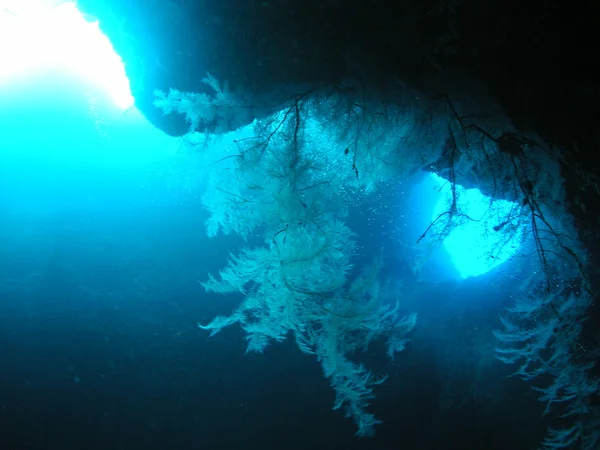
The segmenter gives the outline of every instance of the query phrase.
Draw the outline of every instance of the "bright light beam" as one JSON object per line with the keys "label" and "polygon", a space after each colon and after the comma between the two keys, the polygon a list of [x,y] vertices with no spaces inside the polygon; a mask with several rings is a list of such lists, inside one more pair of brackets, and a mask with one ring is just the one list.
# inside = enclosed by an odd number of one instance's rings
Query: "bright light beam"
{"label": "bright light beam", "polygon": [[[516,254],[523,239],[525,229],[513,223],[510,218],[519,216],[518,212],[519,206],[509,201],[498,199],[491,200],[478,189],[467,189],[457,185],[456,190],[459,210],[473,220],[464,219],[459,225],[454,227],[444,240],[444,246],[461,277],[465,278],[482,275],[505,262]],[[440,198],[435,207],[432,216],[432,221],[448,210],[452,198],[449,182],[436,175],[431,174],[435,181],[443,187]]]}
{"label": "bright light beam", "polygon": [[124,109],[131,107],[134,102],[122,60],[115,52],[108,38],[100,31],[98,22],[87,23],[73,2],[64,2],[57,5],[57,1],[39,0],[0,0],[0,86],[8,84],[11,80],[29,74],[41,74],[52,71],[61,70],[73,73],[102,87],[113,99],[116,105]]}

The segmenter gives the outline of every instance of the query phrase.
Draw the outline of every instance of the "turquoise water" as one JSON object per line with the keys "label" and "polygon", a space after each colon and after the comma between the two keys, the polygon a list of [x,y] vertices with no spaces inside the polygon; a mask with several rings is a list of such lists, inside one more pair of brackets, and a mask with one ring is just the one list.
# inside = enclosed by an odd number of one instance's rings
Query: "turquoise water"
{"label": "turquoise water", "polygon": [[[395,363],[383,358],[386,351],[378,346],[365,356],[370,368],[391,375],[378,392],[372,408],[384,420],[374,440],[355,439],[353,424],[338,411],[331,411],[334,395],[316,360],[299,352],[292,341],[273,345],[262,355],[244,355],[245,343],[241,331],[235,326],[210,339],[195,324],[209,322],[216,314],[228,314],[240,299],[207,295],[198,282],[225,266],[229,254],[244,244],[238,236],[206,237],[204,212],[189,161],[179,152],[181,140],[168,137],[145,121],[137,111],[116,109],[96,88],[58,73],[40,78],[24,79],[0,93],[1,159],[0,174],[0,359],[4,363],[0,379],[0,438],[20,443],[2,448],[209,449],[234,448],[391,449],[404,442],[407,448],[442,448],[448,440],[460,446],[481,438],[488,449],[506,447],[513,437],[503,431],[540,411],[533,400],[517,411],[499,395],[523,396],[530,389],[521,383],[497,390],[510,370],[494,361],[492,332],[502,299],[501,285],[482,303],[480,294],[489,288],[484,280],[475,280],[457,292],[453,281],[426,289],[404,286],[413,298],[406,307],[420,315],[413,341]],[[402,189],[382,195],[379,201],[395,207],[373,206],[373,214],[351,210],[349,225],[362,237],[357,263],[367,262],[382,248],[387,259],[384,275],[397,276],[411,272],[395,258],[404,251],[393,240],[410,220],[430,221],[431,211],[415,214]],[[518,442],[533,442],[538,437],[533,431]],[[471,435],[473,428],[484,429],[483,435]]]}

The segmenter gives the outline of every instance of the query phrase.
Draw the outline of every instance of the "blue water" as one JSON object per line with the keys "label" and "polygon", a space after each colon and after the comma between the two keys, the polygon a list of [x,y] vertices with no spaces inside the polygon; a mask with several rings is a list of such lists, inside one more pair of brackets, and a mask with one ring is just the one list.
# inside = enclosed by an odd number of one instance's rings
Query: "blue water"
{"label": "blue water", "polygon": [[[299,352],[292,341],[273,345],[262,355],[244,355],[245,339],[236,326],[210,338],[195,325],[231,311],[240,299],[208,296],[197,282],[225,266],[230,251],[237,251],[244,242],[234,236],[207,239],[204,228],[205,214],[185,158],[177,151],[182,141],[166,136],[146,122],[136,110],[118,111],[92,87],[58,74],[40,79],[25,79],[0,94],[0,430],[0,449],[348,449],[526,449],[537,443],[545,428],[539,421],[540,407],[525,383],[505,379],[511,369],[494,360],[492,332],[503,306],[503,283],[490,290],[489,280],[477,279],[459,284],[451,279],[405,286],[413,298],[411,310],[419,312],[419,325],[408,348],[391,363],[377,345],[365,356],[371,368],[388,372],[391,376],[377,391],[371,410],[384,421],[373,440],[356,439],[354,424],[339,411],[331,411],[334,395],[316,360]],[[350,226],[360,234],[365,263],[380,249],[385,250],[387,276],[410,271],[399,259],[404,250],[395,241],[404,224],[401,217],[418,217],[404,204],[405,194],[399,187],[380,200],[399,205],[369,218],[360,211],[351,211]]]}

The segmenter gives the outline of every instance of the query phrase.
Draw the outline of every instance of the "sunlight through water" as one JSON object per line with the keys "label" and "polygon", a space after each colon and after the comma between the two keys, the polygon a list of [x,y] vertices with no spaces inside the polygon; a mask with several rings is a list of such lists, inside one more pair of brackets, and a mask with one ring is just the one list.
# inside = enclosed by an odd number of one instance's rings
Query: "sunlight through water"
{"label": "sunlight through water", "polygon": [[[511,202],[500,199],[492,200],[478,189],[467,189],[457,184],[456,190],[459,209],[465,216],[460,222],[459,226],[453,227],[449,234],[444,238],[444,247],[448,253],[454,266],[459,272],[461,277],[465,278],[482,275],[499,266],[515,255],[518,251],[525,231],[517,228],[514,234],[507,234],[499,231],[499,227],[509,226],[507,218],[511,217],[511,212],[518,206]],[[448,210],[451,199],[450,183],[437,175],[430,175],[441,186],[439,199],[433,211],[432,217],[433,221]]]}
{"label": "sunlight through water", "polygon": [[108,38],[101,32],[97,21],[87,22],[72,2],[64,2],[37,0],[0,0],[0,86],[7,84],[12,80],[27,75],[37,75],[58,70],[68,72],[100,86],[109,94],[117,106],[124,109],[130,108],[134,102],[122,60],[115,52]]}

